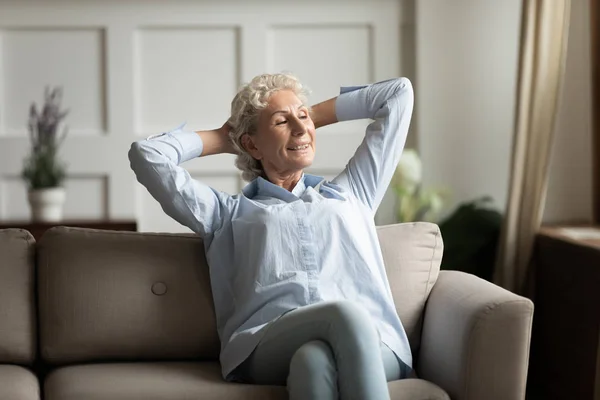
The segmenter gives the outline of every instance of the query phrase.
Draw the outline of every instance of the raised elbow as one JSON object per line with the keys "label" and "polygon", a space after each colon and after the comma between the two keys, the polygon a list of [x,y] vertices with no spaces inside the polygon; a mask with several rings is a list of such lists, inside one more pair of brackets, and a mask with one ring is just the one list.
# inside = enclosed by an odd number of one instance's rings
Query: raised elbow
{"label": "raised elbow", "polygon": [[394,97],[398,98],[403,104],[408,105],[412,108],[414,101],[414,93],[412,84],[410,80],[406,77],[396,78],[396,84],[395,93]]}
{"label": "raised elbow", "polygon": [[410,88],[412,88],[412,84],[409,78],[405,77],[400,77],[396,79],[398,83],[399,86],[403,88],[405,87]]}
{"label": "raised elbow", "polygon": [[400,92],[410,93],[411,97],[413,93],[413,88],[412,83],[409,78],[405,77],[399,77],[401,78],[397,78],[397,91]]}
{"label": "raised elbow", "polygon": [[133,143],[132,143],[128,152],[128,157],[130,164],[132,170],[136,171],[139,166],[145,162],[147,158],[145,155],[147,152],[142,143],[138,141]]}

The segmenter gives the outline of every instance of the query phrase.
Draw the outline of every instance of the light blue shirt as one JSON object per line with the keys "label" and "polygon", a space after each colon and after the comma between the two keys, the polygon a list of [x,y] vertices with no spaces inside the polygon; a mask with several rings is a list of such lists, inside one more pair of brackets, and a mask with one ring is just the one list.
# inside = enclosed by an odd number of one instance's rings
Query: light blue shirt
{"label": "light blue shirt", "polygon": [[343,171],[331,181],[305,173],[291,192],[260,177],[251,182],[240,194],[230,195],[216,190],[192,178],[179,164],[201,155],[204,143],[196,133],[178,128],[173,131],[135,142],[129,153],[130,162],[139,182],[146,187],[167,214],[202,237],[209,266],[218,332],[221,342],[220,358],[223,376],[232,380],[231,372],[250,355],[262,337],[265,325],[293,309],[325,301],[350,300],[363,305],[372,317],[382,341],[407,365],[412,366],[412,358],[408,339],[396,311],[385,269],[374,221],[374,216],[394,173],[404,147],[413,107],[413,92],[409,79],[399,78],[366,86],[343,88],[335,103],[338,121],[374,118],[367,128],[364,139]]}

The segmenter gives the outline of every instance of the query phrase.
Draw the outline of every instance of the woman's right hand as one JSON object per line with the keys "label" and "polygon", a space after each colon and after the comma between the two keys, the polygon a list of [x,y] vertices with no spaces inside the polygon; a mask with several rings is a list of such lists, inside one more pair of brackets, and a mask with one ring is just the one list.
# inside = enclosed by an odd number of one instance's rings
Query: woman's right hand
{"label": "woman's right hand", "polygon": [[238,153],[231,139],[230,135],[231,127],[228,122],[225,122],[222,126],[221,128],[217,129],[217,131],[223,140],[223,145],[224,153],[236,154]]}
{"label": "woman's right hand", "polygon": [[204,147],[201,155],[202,157],[206,156],[226,153],[231,154],[238,154],[229,135],[231,128],[229,124],[226,121],[220,128],[207,131],[195,131],[202,139]]}

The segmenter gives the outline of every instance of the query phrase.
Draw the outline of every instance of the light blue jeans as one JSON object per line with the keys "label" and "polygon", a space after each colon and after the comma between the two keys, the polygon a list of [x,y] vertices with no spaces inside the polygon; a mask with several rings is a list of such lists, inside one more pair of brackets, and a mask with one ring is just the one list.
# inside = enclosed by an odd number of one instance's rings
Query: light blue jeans
{"label": "light blue jeans", "polygon": [[387,381],[401,379],[409,376],[410,368],[400,360],[396,356],[380,339],[370,315],[359,305],[346,301],[321,303],[296,309],[267,325],[265,335],[249,358],[236,371],[243,380],[252,383],[268,385],[287,385],[290,400],[351,400],[390,400]]}

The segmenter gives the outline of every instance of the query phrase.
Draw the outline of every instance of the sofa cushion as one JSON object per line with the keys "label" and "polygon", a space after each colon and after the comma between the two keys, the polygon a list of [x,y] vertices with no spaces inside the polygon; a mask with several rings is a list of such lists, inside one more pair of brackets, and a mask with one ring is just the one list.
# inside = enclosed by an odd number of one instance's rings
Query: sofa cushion
{"label": "sofa cushion", "polygon": [[40,241],[38,249],[40,333],[40,355],[47,363],[58,364],[99,360],[170,360],[217,359],[220,347],[218,339],[208,272],[202,241],[196,236],[186,235],[104,231],[59,227],[48,230]]}
{"label": "sofa cushion", "polygon": [[37,377],[30,371],[22,367],[13,365],[0,365],[0,399],[31,400],[40,400],[40,389]]}
{"label": "sofa cushion", "polygon": [[418,353],[421,335],[422,321],[425,303],[439,274],[443,251],[443,243],[438,226],[432,223],[416,222],[382,226],[378,228],[378,235],[389,281],[396,308],[409,339],[413,355]]}
{"label": "sofa cushion", "polygon": [[35,357],[36,345],[34,298],[34,270],[35,240],[29,232],[19,229],[0,230],[0,363],[9,363],[31,365]]}
{"label": "sofa cushion", "polygon": [[288,399],[285,387],[249,385],[225,382],[221,376],[221,369],[218,362],[183,363],[162,362],[164,363],[140,363],[102,364],[62,367],[50,373],[44,384],[45,400],[130,400],[134,399],[157,400],[185,400],[192,399],[219,400],[223,399],[264,400]]}
{"label": "sofa cushion", "polygon": [[[192,399],[215,400],[227,399],[232,400],[286,400],[288,397],[286,388],[282,386],[271,386],[251,385],[225,382],[221,377],[220,365],[216,362],[187,363],[163,362],[156,363],[91,364],[78,366],[61,367],[49,374],[44,384],[44,395],[46,400],[130,400],[134,399],[157,400],[182,400]],[[407,379],[388,383],[392,400],[449,400],[447,394],[434,384],[418,379]]]}
{"label": "sofa cushion", "polygon": [[403,380],[393,381],[388,383],[388,386],[391,400],[451,400],[448,394],[438,386],[430,382],[420,379],[405,379]]}

